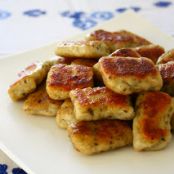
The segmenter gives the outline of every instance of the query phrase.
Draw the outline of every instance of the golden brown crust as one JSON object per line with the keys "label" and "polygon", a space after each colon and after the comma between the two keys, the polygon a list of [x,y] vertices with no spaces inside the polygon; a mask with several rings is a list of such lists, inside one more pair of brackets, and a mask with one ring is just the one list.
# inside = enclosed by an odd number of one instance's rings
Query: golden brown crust
{"label": "golden brown crust", "polygon": [[92,86],[92,75],[93,77],[92,69],[89,67],[78,65],[69,65],[69,66],[61,64],[57,64],[51,68],[51,72],[49,78],[50,78],[47,82],[49,86],[62,88],[63,90],[67,91],[67,90],[69,91],[76,88],[84,88],[90,86]]}
{"label": "golden brown crust", "polygon": [[119,120],[99,120],[97,121],[93,121],[87,122],[83,121],[75,123],[76,124],[71,124],[72,131],[71,133],[75,135],[81,135],[86,136],[84,135],[92,136],[96,136],[97,139],[102,142],[102,141],[106,141],[111,138],[112,134],[114,134],[114,136],[120,135],[124,133],[126,131],[124,130],[128,128],[130,129],[131,127],[129,123],[125,121]]}
{"label": "golden brown crust", "polygon": [[167,94],[162,92],[147,92],[140,95],[137,100],[136,107],[136,116],[133,123],[134,143],[134,148],[137,150],[158,150],[165,147],[169,142],[171,138],[170,127],[170,120],[174,110],[172,98]]}
{"label": "golden brown crust", "polygon": [[157,64],[161,64],[166,63],[172,61],[174,61],[174,49],[172,49],[162,54],[159,58],[157,62]]}
{"label": "golden brown crust", "polygon": [[29,94],[34,91],[39,84],[45,79],[50,68],[53,64],[54,64],[55,60],[47,60],[49,61],[41,62],[36,62],[32,64],[27,67],[22,71],[18,74],[18,80],[14,83],[12,84],[8,90],[8,92],[12,100],[17,101],[23,99]]}
{"label": "golden brown crust", "polygon": [[156,75],[157,73],[157,71],[153,63],[146,58],[140,57],[142,58],[136,59],[138,58],[127,57],[126,59],[123,57],[109,58],[111,57],[104,57],[99,60],[100,65],[100,68],[106,73],[111,76],[124,76],[122,77],[129,76],[135,76],[138,78],[142,78],[150,74],[152,75]]}
{"label": "golden brown crust", "polygon": [[77,120],[97,120],[106,118],[109,119],[116,119],[129,120],[133,118],[134,116],[134,112],[130,102],[129,96],[119,94],[115,93],[107,88],[105,87],[100,87],[92,88],[88,87],[90,88],[72,90],[70,93],[70,97],[73,103],[75,116]]}
{"label": "golden brown crust", "polygon": [[94,39],[95,40],[110,41],[115,43],[118,42],[124,42],[135,43],[133,42],[140,43],[141,45],[145,45],[150,43],[150,42],[143,38],[135,34],[125,30],[123,30],[116,32],[111,32],[103,30],[99,29],[101,30],[97,30],[92,33],[91,33],[90,37]]}
{"label": "golden brown crust", "polygon": [[114,149],[124,146],[132,144],[132,132],[131,127],[129,123],[125,121],[113,120],[112,121],[108,120],[101,120],[99,121],[93,121],[87,122],[83,121],[73,124],[68,128],[68,132],[72,142],[75,148],[82,153],[90,155],[91,154],[97,153]]}
{"label": "golden brown crust", "polygon": [[158,45],[155,45],[151,44],[149,45],[145,45],[138,47],[137,47],[133,49],[141,55],[141,57],[145,57],[150,59],[155,63],[156,63],[158,59],[164,52],[165,51],[164,48]]}
{"label": "golden brown crust", "polygon": [[151,44],[149,45],[144,45],[133,48],[125,48],[119,49],[115,51],[111,54],[111,56],[128,57],[145,57],[150,59],[155,63],[156,63],[158,59],[164,52],[164,48],[158,45]]}
{"label": "golden brown crust", "polygon": [[60,106],[63,103],[60,101],[52,100],[48,95],[45,88],[45,85],[41,85],[36,91],[28,96],[24,103],[23,107],[24,111],[25,111],[30,114],[34,115],[51,116],[56,116],[57,111]]}
{"label": "golden brown crust", "polygon": [[123,49],[119,49],[113,52],[110,56],[117,57],[138,57],[136,58],[141,57],[140,54],[131,48],[121,48]]}
{"label": "golden brown crust", "polygon": [[162,85],[162,79],[159,71],[155,66],[153,62],[150,59],[141,57],[140,58],[124,57],[102,57],[99,61],[99,69],[101,73],[103,80],[104,84],[110,89],[117,93],[124,94],[122,95],[127,95],[144,91],[156,91],[161,89]]}
{"label": "golden brown crust", "polygon": [[171,102],[171,97],[168,95],[164,93],[160,92],[149,92],[147,96],[145,97],[143,102],[140,107],[142,107],[144,108],[143,113],[144,118],[143,119],[140,123],[140,127],[142,127],[142,133],[144,134],[144,138],[151,140],[160,139],[161,137],[165,137],[167,132],[167,129],[163,129],[159,127],[160,121],[161,121],[160,114],[161,113],[163,113],[170,104]]}
{"label": "golden brown crust", "polygon": [[73,91],[73,94],[80,104],[81,105],[85,107],[96,107],[100,105],[100,106],[104,105],[103,106],[107,105],[112,106],[128,106],[128,98],[127,96],[116,93],[105,87],[98,87],[94,88],[86,88],[81,90],[77,90],[79,89]]}
{"label": "golden brown crust", "polygon": [[98,60],[94,59],[75,59],[74,62],[73,60],[71,64],[82,65],[90,67],[94,67],[92,66],[98,62]]}
{"label": "golden brown crust", "polygon": [[47,79],[47,84],[46,86],[47,92],[50,97],[51,98],[57,100],[63,100],[69,98],[69,93],[72,89],[90,87],[88,86],[93,86],[93,72],[91,67],[89,67],[81,65],[72,65],[59,64],[52,66],[48,74]]}
{"label": "golden brown crust", "polygon": [[130,47],[134,47],[142,45],[146,45],[150,44],[150,42],[143,38],[135,34],[125,30],[121,30],[116,32],[111,32],[103,30],[97,30],[95,31],[89,35],[88,40],[93,40],[102,41],[110,45],[111,50],[114,51],[117,49],[121,48]]}

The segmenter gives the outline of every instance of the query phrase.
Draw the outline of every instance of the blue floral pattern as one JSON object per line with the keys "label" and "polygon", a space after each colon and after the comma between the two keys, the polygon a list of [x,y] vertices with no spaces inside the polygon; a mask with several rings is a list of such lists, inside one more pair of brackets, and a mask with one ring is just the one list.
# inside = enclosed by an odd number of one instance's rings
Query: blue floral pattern
{"label": "blue floral pattern", "polygon": [[7,174],[7,170],[8,166],[5,164],[0,164],[0,174]]}
{"label": "blue floral pattern", "polygon": [[69,11],[65,11],[60,14],[64,17],[67,17],[77,19],[79,19],[83,16],[85,16],[85,12],[79,11],[73,12]]}
{"label": "blue floral pattern", "polygon": [[165,8],[173,4],[169,1],[159,1],[153,4],[158,7]]}
{"label": "blue floral pattern", "polygon": [[[74,11],[65,11],[61,13],[62,16],[67,18],[71,18],[73,20],[72,22],[73,26],[78,28],[82,30],[86,30],[95,26],[101,21],[105,21],[110,19],[114,17],[115,16],[114,12],[108,11],[95,11],[91,13],[87,13],[80,11],[72,12]],[[123,8],[119,8],[115,9],[115,12],[121,13],[126,11],[128,8],[127,8],[121,7]],[[141,9],[141,8],[137,6],[133,6],[129,8],[136,12],[140,11]]]}
{"label": "blue floral pattern", "polygon": [[12,170],[12,174],[27,174],[25,171],[20,168],[13,168]]}
{"label": "blue floral pattern", "polygon": [[75,19],[73,22],[74,27],[81,28],[79,29],[86,30],[93,27],[97,25],[97,22],[91,19],[87,18],[83,18],[81,19]]}
{"label": "blue floral pattern", "polygon": [[45,15],[46,13],[47,12],[39,9],[31,9],[33,10],[28,10],[23,13],[25,15],[32,17],[38,17],[42,15]]}
{"label": "blue floral pattern", "polygon": [[113,13],[108,11],[95,11],[97,12],[93,12],[90,16],[92,18],[93,18],[97,20],[104,20],[102,21],[107,20],[108,20],[114,17]]}
{"label": "blue floral pattern", "polygon": [[[0,164],[0,174],[8,174],[8,171],[7,173],[8,166],[5,164]],[[11,174],[27,174],[25,171],[20,168],[16,167],[18,168],[13,168],[11,172],[13,173]]]}
{"label": "blue floral pattern", "polygon": [[85,12],[79,11],[74,12],[72,11],[65,11],[60,14],[64,17],[71,18],[73,20],[73,24],[72,22],[73,26],[74,26],[83,30],[86,30],[96,25],[97,23],[97,22],[89,17]]}
{"label": "blue floral pattern", "polygon": [[112,12],[106,11],[96,11],[89,14],[86,13],[81,11],[75,11],[77,12],[69,11],[65,11],[60,14],[64,17],[70,18],[74,21],[72,23],[74,27],[81,28],[79,29],[86,30],[95,26],[96,24],[97,26],[98,21],[103,21],[111,19],[114,15]]}
{"label": "blue floral pattern", "polygon": [[1,10],[0,11],[0,20],[3,20],[10,17],[11,15],[11,13],[7,11]]}
{"label": "blue floral pattern", "polygon": [[[116,7],[115,12],[114,12],[108,11],[95,11],[91,13],[87,13],[83,11],[71,11],[67,10],[60,13],[59,14],[63,17],[69,18],[72,20],[72,24],[73,26],[82,30],[86,30],[95,26],[99,23],[97,22],[108,20],[114,17],[116,11],[116,13],[122,13],[126,11],[126,10],[130,10],[130,9],[136,12],[138,12],[143,9],[139,6],[137,6],[123,7],[125,6],[117,8]],[[23,12],[23,15],[36,18],[36,17],[40,17],[47,14],[47,11],[42,9],[30,9]],[[168,7],[172,5],[172,2],[168,1],[156,1],[153,5],[156,7],[160,8],[164,8]],[[11,13],[7,11],[1,10],[0,11],[0,20],[6,19],[7,18],[11,16]]]}
{"label": "blue floral pattern", "polygon": [[128,9],[124,7],[120,7],[122,8],[117,8],[116,11],[120,13],[122,13],[126,11]]}
{"label": "blue floral pattern", "polygon": [[142,9],[140,7],[136,6],[131,6],[133,7],[129,7],[136,12],[138,12]]}

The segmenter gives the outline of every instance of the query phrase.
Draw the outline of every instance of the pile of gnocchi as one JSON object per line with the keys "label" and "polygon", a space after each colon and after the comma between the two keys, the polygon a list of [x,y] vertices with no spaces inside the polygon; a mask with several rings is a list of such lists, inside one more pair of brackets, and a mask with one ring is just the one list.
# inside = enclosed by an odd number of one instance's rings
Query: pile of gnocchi
{"label": "pile of gnocchi", "polygon": [[162,46],[154,44],[142,37],[128,31],[122,30],[113,32],[102,30],[96,30],[88,35],[84,40],[76,41],[67,41],[58,43],[55,52],[55,57],[51,58],[46,61],[33,63],[19,73],[17,81],[11,85],[8,90],[8,94],[13,101],[24,101],[23,108],[25,112],[32,115],[51,116],[55,116],[57,124],[60,128],[66,129],[74,148],[78,151],[84,154],[89,155],[120,148],[126,146],[131,146],[138,151],[146,151],[159,150],[164,148],[170,143],[172,136],[171,130],[174,129],[174,54],[174,50],[165,51]]}

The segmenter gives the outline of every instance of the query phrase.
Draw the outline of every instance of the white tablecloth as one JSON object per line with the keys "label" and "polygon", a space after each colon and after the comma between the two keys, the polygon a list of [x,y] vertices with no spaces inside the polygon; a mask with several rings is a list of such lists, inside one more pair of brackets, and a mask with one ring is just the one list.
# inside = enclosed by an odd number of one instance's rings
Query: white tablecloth
{"label": "white tablecloth", "polygon": [[[32,1],[20,0],[0,0],[0,56],[13,54],[41,46],[55,41],[62,40],[63,38],[77,34],[94,26],[102,22],[118,16],[121,13],[123,13],[128,10],[132,10],[145,17],[164,32],[174,36],[174,0],[148,0],[144,1],[136,0],[95,0],[91,1],[87,0],[39,0]],[[12,173],[15,174],[21,174],[25,172],[17,168],[16,164],[10,160],[7,156],[0,151],[0,174]]]}

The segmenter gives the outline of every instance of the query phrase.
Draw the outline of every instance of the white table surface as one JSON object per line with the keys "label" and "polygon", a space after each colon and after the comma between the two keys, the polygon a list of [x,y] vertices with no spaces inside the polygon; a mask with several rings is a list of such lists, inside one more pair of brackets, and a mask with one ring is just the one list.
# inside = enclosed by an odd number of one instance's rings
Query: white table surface
{"label": "white table surface", "polygon": [[[0,42],[1,40],[0,49],[0,58],[5,55],[10,55],[42,46],[77,34],[94,26],[102,22],[118,16],[121,13],[128,10],[133,10],[150,21],[164,32],[170,35],[174,36],[174,0],[161,1],[159,0],[148,0],[144,1],[136,0],[95,0],[91,1],[87,0],[39,0],[32,1],[20,0],[0,0]],[[11,170],[17,167],[14,162],[9,159],[4,153],[0,151],[0,174],[5,174],[9,173],[18,174],[24,174],[24,171],[15,170]],[[9,166],[6,171],[6,166],[2,166],[3,163]]]}

